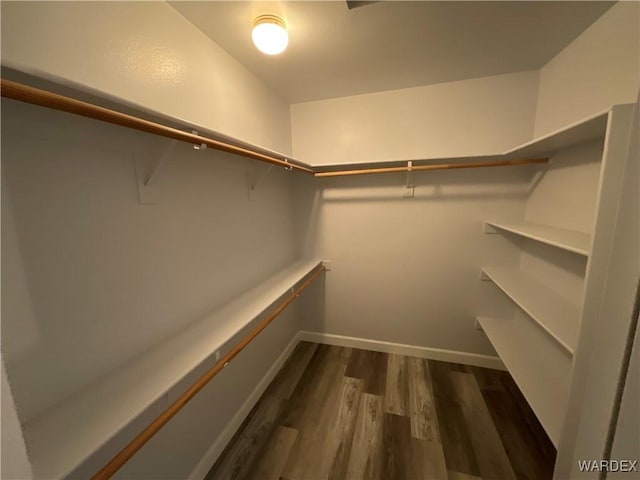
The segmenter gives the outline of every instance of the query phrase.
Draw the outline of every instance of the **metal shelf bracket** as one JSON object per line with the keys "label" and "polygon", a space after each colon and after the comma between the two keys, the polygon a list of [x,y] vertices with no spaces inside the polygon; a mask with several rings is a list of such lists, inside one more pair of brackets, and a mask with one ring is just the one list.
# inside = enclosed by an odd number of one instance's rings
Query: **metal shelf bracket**
{"label": "metal shelf bracket", "polygon": [[135,170],[136,174],[139,202],[142,204],[158,204],[158,199],[157,192],[153,187],[154,182],[156,181],[159,174],[165,167],[178,142],[175,140],[171,140],[159,159],[150,167],[150,162],[147,158],[137,155],[134,158]]}

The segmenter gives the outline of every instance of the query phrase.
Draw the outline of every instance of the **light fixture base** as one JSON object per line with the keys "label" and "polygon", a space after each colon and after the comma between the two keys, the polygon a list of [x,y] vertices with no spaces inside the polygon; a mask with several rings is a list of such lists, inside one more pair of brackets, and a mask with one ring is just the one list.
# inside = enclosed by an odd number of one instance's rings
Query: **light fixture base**
{"label": "light fixture base", "polygon": [[262,52],[268,55],[275,55],[284,51],[288,44],[288,33],[286,28],[286,24],[283,19],[275,15],[269,14],[264,14],[255,18],[253,23],[252,38],[254,45]]}
{"label": "light fixture base", "polygon": [[275,24],[285,29],[286,29],[286,25],[283,19],[275,15],[269,14],[262,14],[255,18],[253,25],[254,27],[260,24],[269,23]]}

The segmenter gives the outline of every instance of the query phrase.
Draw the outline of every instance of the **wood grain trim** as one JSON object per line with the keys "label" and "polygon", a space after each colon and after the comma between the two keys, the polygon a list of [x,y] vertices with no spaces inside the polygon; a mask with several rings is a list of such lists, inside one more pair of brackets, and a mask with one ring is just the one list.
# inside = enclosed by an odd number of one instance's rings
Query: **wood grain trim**
{"label": "wood grain trim", "polygon": [[310,174],[315,173],[312,169],[252,150],[184,131],[89,103],[1,78],[1,93],[2,97],[74,114],[129,128],[156,135],[165,137],[195,145],[205,144],[209,148],[227,152]]}
{"label": "wood grain trim", "polygon": [[410,168],[408,166],[369,168],[323,172],[315,172],[314,177],[328,177],[387,173],[425,171],[432,170],[455,169],[477,168],[507,166],[515,166],[531,164],[539,164],[548,163],[548,158],[540,158],[538,159],[520,159],[500,161],[482,162],[459,163],[424,165],[415,165]]}
{"label": "wood grain trim", "polygon": [[318,265],[303,283],[299,286],[272,312],[257,325],[224,356],[206,372],[187,390],[179,397],[163,412],[157,417],[125,447],[117,454],[93,476],[91,480],[102,480],[109,479],[141,448],[175,415],[209,382],[262,331],[320,275],[326,268],[322,265]]}
{"label": "wood grain trim", "polygon": [[394,167],[368,168],[358,168],[325,172],[317,172],[313,169],[259,152],[242,147],[188,132],[113,110],[44,90],[28,86],[6,79],[1,79],[1,93],[2,97],[74,114],[168,138],[196,145],[204,144],[211,148],[299,171],[319,177],[343,176],[451,169],[476,168],[548,163],[548,158],[506,160],[502,161],[417,165],[410,168],[406,165]]}

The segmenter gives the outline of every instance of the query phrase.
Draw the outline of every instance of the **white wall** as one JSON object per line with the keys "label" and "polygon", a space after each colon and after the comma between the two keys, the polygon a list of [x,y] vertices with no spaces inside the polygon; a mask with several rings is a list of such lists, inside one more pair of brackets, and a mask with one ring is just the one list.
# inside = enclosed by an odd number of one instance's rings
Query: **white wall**
{"label": "white wall", "polygon": [[9,382],[6,375],[4,361],[2,361],[2,375],[0,391],[1,397],[0,402],[1,406],[0,429],[1,434],[0,463],[0,477],[7,479],[16,479],[25,480],[33,478],[17,413]]}
{"label": "white wall", "polygon": [[[199,473],[208,471],[214,459],[209,451],[234,415],[288,344],[300,327],[293,305],[288,308],[199,393],[114,476],[118,479],[176,479],[197,478],[190,475],[196,468]],[[180,382],[169,395],[169,400],[139,417],[96,454],[91,457],[72,473],[69,478],[85,479],[90,477],[109,460],[179,395],[187,389],[205,370],[200,368]],[[247,333],[246,328],[231,341],[229,347]]]}
{"label": "white wall", "polygon": [[[3,260],[2,291],[2,348],[19,415],[23,422],[125,362],[289,264],[294,257],[291,171],[272,170],[259,186],[256,201],[248,201],[248,176],[254,177],[268,168],[260,163],[212,151],[196,151],[187,145],[179,145],[156,180],[157,205],[139,204],[133,157],[159,158],[169,142],[145,134],[62,113],[10,101],[2,101],[2,256]],[[195,451],[169,470],[187,474],[194,465],[187,462],[210,446],[218,425],[228,420],[253,384],[261,377],[294,334],[292,323],[268,344],[256,358],[250,355],[237,388],[225,384],[226,404],[205,434],[208,444],[186,443]],[[146,462],[152,473],[157,462]]]}
{"label": "white wall", "polygon": [[497,315],[504,313],[502,294],[486,282],[479,281],[480,267],[486,264],[516,264],[520,252],[508,237],[482,234],[483,220],[522,218],[529,180],[533,173],[531,168],[525,167],[427,172],[414,175],[415,198],[402,198],[405,175],[392,175],[326,179],[320,182],[298,176],[296,199],[298,242],[302,254],[316,254],[332,262],[332,271],[328,273],[321,303],[308,302],[305,308],[299,308],[301,319],[308,322],[305,328],[326,333],[480,354],[494,354],[484,334],[475,328],[475,319],[479,312]]}
{"label": "white wall", "polygon": [[[485,336],[474,328],[475,314],[501,308],[505,300],[492,286],[477,279],[482,264],[518,262],[519,249],[508,238],[482,235],[483,220],[522,218],[533,168],[491,169],[415,174],[416,198],[401,198],[404,175],[323,180],[297,177],[294,192],[284,172],[270,173],[255,203],[247,202],[247,174],[256,176],[266,167],[225,155],[181,146],[157,181],[158,205],[140,205],[137,200],[133,155],[157,158],[168,143],[141,134],[27,106],[3,102],[2,252],[3,264],[2,345],[20,416],[24,421],[171,334],[300,255],[318,255],[333,261],[333,270],[302,312],[309,330],[482,354],[493,353]],[[622,100],[637,90],[637,6],[617,5],[541,70],[292,105],[290,110],[245,69],[165,3],[25,3],[2,2],[2,56],[4,65],[99,93],[286,153],[316,165],[497,153]],[[122,471],[122,477],[183,477],[189,473],[238,406],[299,326],[289,315],[277,330],[239,360],[235,376],[229,368]],[[108,455],[102,452],[76,473],[84,477]]]}
{"label": "white wall", "polygon": [[[531,168],[485,169],[414,174],[415,198],[401,198],[405,175],[391,175],[319,180],[299,178],[296,184],[297,242],[301,255],[319,255],[335,263],[326,281],[323,304],[310,303],[303,309],[310,330],[429,347],[483,354],[494,353],[485,336],[475,328],[475,316],[481,311],[488,313],[502,305],[500,294],[478,280],[480,266],[490,261],[517,262],[518,250],[510,240],[482,235],[482,221],[491,218],[522,218]],[[315,165],[461,155],[494,154],[531,139],[537,88],[537,72],[525,72],[457,82],[291,105],[294,155]]]}
{"label": "white wall", "polygon": [[[527,202],[524,221],[593,234],[598,190],[602,162],[603,142],[598,140],[577,145],[559,152],[550,159],[550,163],[532,191]],[[584,281],[587,258],[583,256],[566,252],[531,240],[524,245],[519,268],[539,278],[549,287],[576,305],[582,305],[584,297]],[[567,185],[571,185],[571,189],[567,190]]]}
{"label": "white wall", "polygon": [[[543,175],[532,192],[526,208],[525,221],[542,224],[592,234],[594,229],[595,215],[598,200],[597,196],[602,164],[603,143],[600,139],[571,147],[556,154],[551,159]],[[571,194],[567,196],[567,185],[571,185]]]}
{"label": "white wall", "polygon": [[358,162],[368,162],[499,153],[532,138],[538,78],[537,70],[448,83],[296,104],[291,106],[293,156],[315,165]]}
{"label": "white wall", "polygon": [[15,69],[96,92],[102,95],[210,129],[259,145],[290,154],[290,125],[288,104],[278,98],[251,73],[166,3],[155,2],[2,2],[2,64]]}
{"label": "white wall", "polygon": [[540,70],[539,90],[537,104],[535,127],[535,136],[540,136],[595,113],[608,109],[613,104],[634,103],[640,84],[640,3],[636,1],[622,1],[615,5]]}

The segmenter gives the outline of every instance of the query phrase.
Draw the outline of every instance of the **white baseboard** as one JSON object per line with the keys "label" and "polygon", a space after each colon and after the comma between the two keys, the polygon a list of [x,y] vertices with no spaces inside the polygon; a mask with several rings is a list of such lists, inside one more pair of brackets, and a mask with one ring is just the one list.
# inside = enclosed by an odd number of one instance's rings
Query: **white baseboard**
{"label": "white baseboard", "polygon": [[496,369],[507,370],[499,357],[441,349],[394,343],[376,340],[307,331],[298,331],[277,359],[257,385],[189,476],[189,479],[202,480],[206,475],[259,399],[295,348],[299,341],[306,341],[331,345],[356,348],[374,351],[397,354]]}
{"label": "white baseboard", "polygon": [[192,479],[202,480],[214,464],[222,452],[253,408],[271,382],[289,357],[300,340],[300,330],[292,339],[256,386],[225,428],[188,477]]}
{"label": "white baseboard", "polygon": [[331,345],[356,348],[374,351],[397,354],[442,361],[502,370],[507,370],[499,357],[442,349],[394,343],[383,341],[308,331],[300,331],[297,336],[299,340]]}

